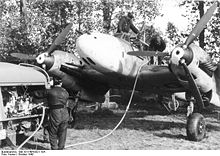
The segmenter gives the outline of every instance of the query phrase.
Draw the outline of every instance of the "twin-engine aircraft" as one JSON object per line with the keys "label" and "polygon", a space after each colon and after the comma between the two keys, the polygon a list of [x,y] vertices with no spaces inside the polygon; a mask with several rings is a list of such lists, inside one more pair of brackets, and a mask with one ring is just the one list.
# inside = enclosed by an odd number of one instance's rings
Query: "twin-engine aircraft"
{"label": "twin-engine aircraft", "polygon": [[[125,39],[116,37],[108,34],[98,33],[91,33],[83,34],[76,40],[76,48],[80,57],[77,57],[73,54],[55,50],[56,45],[59,45],[68,33],[72,26],[72,23],[64,29],[51,46],[48,51],[39,55],[36,59],[38,64],[45,68],[51,75],[61,78],[63,82],[63,86],[71,92],[77,94],[81,98],[91,101],[104,102],[104,96],[109,89],[121,89],[132,90],[135,85],[135,90],[146,94],[153,93],[162,95],[168,93],[172,94],[182,92],[186,93],[184,98],[188,103],[187,114],[187,136],[189,140],[200,141],[205,137],[206,129],[204,117],[199,113],[210,103],[220,107],[220,63],[214,66],[209,55],[202,49],[193,42],[198,36],[204,28],[212,16],[219,3],[215,2],[197,24],[192,31],[184,43],[176,46],[170,55],[169,65],[149,65],[147,57],[142,56],[164,56],[164,53],[148,51],[142,51]],[[137,77],[137,84],[134,83]]]}

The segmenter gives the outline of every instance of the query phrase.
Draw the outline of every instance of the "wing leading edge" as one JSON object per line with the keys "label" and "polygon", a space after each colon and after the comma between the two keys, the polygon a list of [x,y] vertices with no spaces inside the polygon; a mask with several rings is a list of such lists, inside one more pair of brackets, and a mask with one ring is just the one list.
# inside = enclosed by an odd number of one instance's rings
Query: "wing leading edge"
{"label": "wing leading edge", "polygon": [[185,87],[183,85],[169,69],[169,67],[167,66],[149,65],[145,65],[141,70],[139,74],[139,80],[138,84],[137,89],[146,92],[165,93],[169,92],[171,93],[178,92],[182,92],[186,91],[187,86],[187,82]]}

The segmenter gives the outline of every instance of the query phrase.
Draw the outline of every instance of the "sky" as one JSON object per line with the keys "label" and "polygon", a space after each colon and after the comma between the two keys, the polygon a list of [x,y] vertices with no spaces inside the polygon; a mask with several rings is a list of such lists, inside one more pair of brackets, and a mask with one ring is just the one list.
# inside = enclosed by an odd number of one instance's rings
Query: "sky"
{"label": "sky", "polygon": [[177,5],[179,1],[171,0],[161,0],[162,9],[160,11],[163,16],[157,16],[154,22],[154,26],[158,29],[164,33],[167,27],[167,23],[170,22],[174,24],[180,31],[185,31],[187,27],[188,23],[188,22],[187,18],[182,16],[183,12],[184,14],[184,9],[179,7]]}

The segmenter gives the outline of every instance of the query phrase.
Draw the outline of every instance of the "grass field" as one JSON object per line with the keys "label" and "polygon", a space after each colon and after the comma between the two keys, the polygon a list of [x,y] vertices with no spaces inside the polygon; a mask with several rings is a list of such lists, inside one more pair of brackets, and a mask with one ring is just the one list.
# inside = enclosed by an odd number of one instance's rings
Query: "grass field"
{"label": "grass field", "polygon": [[[220,150],[220,122],[217,118],[218,113],[205,113],[207,128],[207,137],[200,142],[194,142],[186,140],[186,133],[185,126],[186,120],[184,111],[178,111],[174,114],[170,114],[157,106],[151,107],[132,107],[118,129],[115,130],[113,134],[102,140],[93,143],[75,146],[66,149],[69,150],[181,150]],[[80,109],[77,117],[77,121],[74,128],[69,128],[67,137],[66,146],[82,142],[93,140],[102,137],[110,132],[118,123],[123,115],[125,109],[121,108],[116,110],[111,110],[93,111],[85,107]],[[35,137],[35,138],[28,142],[22,149],[31,149],[46,150],[50,149],[49,143],[42,142],[43,138],[42,130],[40,130]],[[14,148],[6,146],[1,149],[14,149]]]}

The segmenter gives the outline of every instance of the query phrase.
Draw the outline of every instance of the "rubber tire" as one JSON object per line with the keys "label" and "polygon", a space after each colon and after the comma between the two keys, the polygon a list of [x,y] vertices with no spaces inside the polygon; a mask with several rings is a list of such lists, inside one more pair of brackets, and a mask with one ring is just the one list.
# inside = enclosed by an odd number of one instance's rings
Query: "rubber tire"
{"label": "rubber tire", "polygon": [[204,137],[205,139],[206,133],[206,128],[205,121],[203,115],[202,115],[199,113],[192,113],[194,114],[190,115],[187,121],[186,129],[187,133],[187,136],[188,140],[193,141],[201,141]]}

